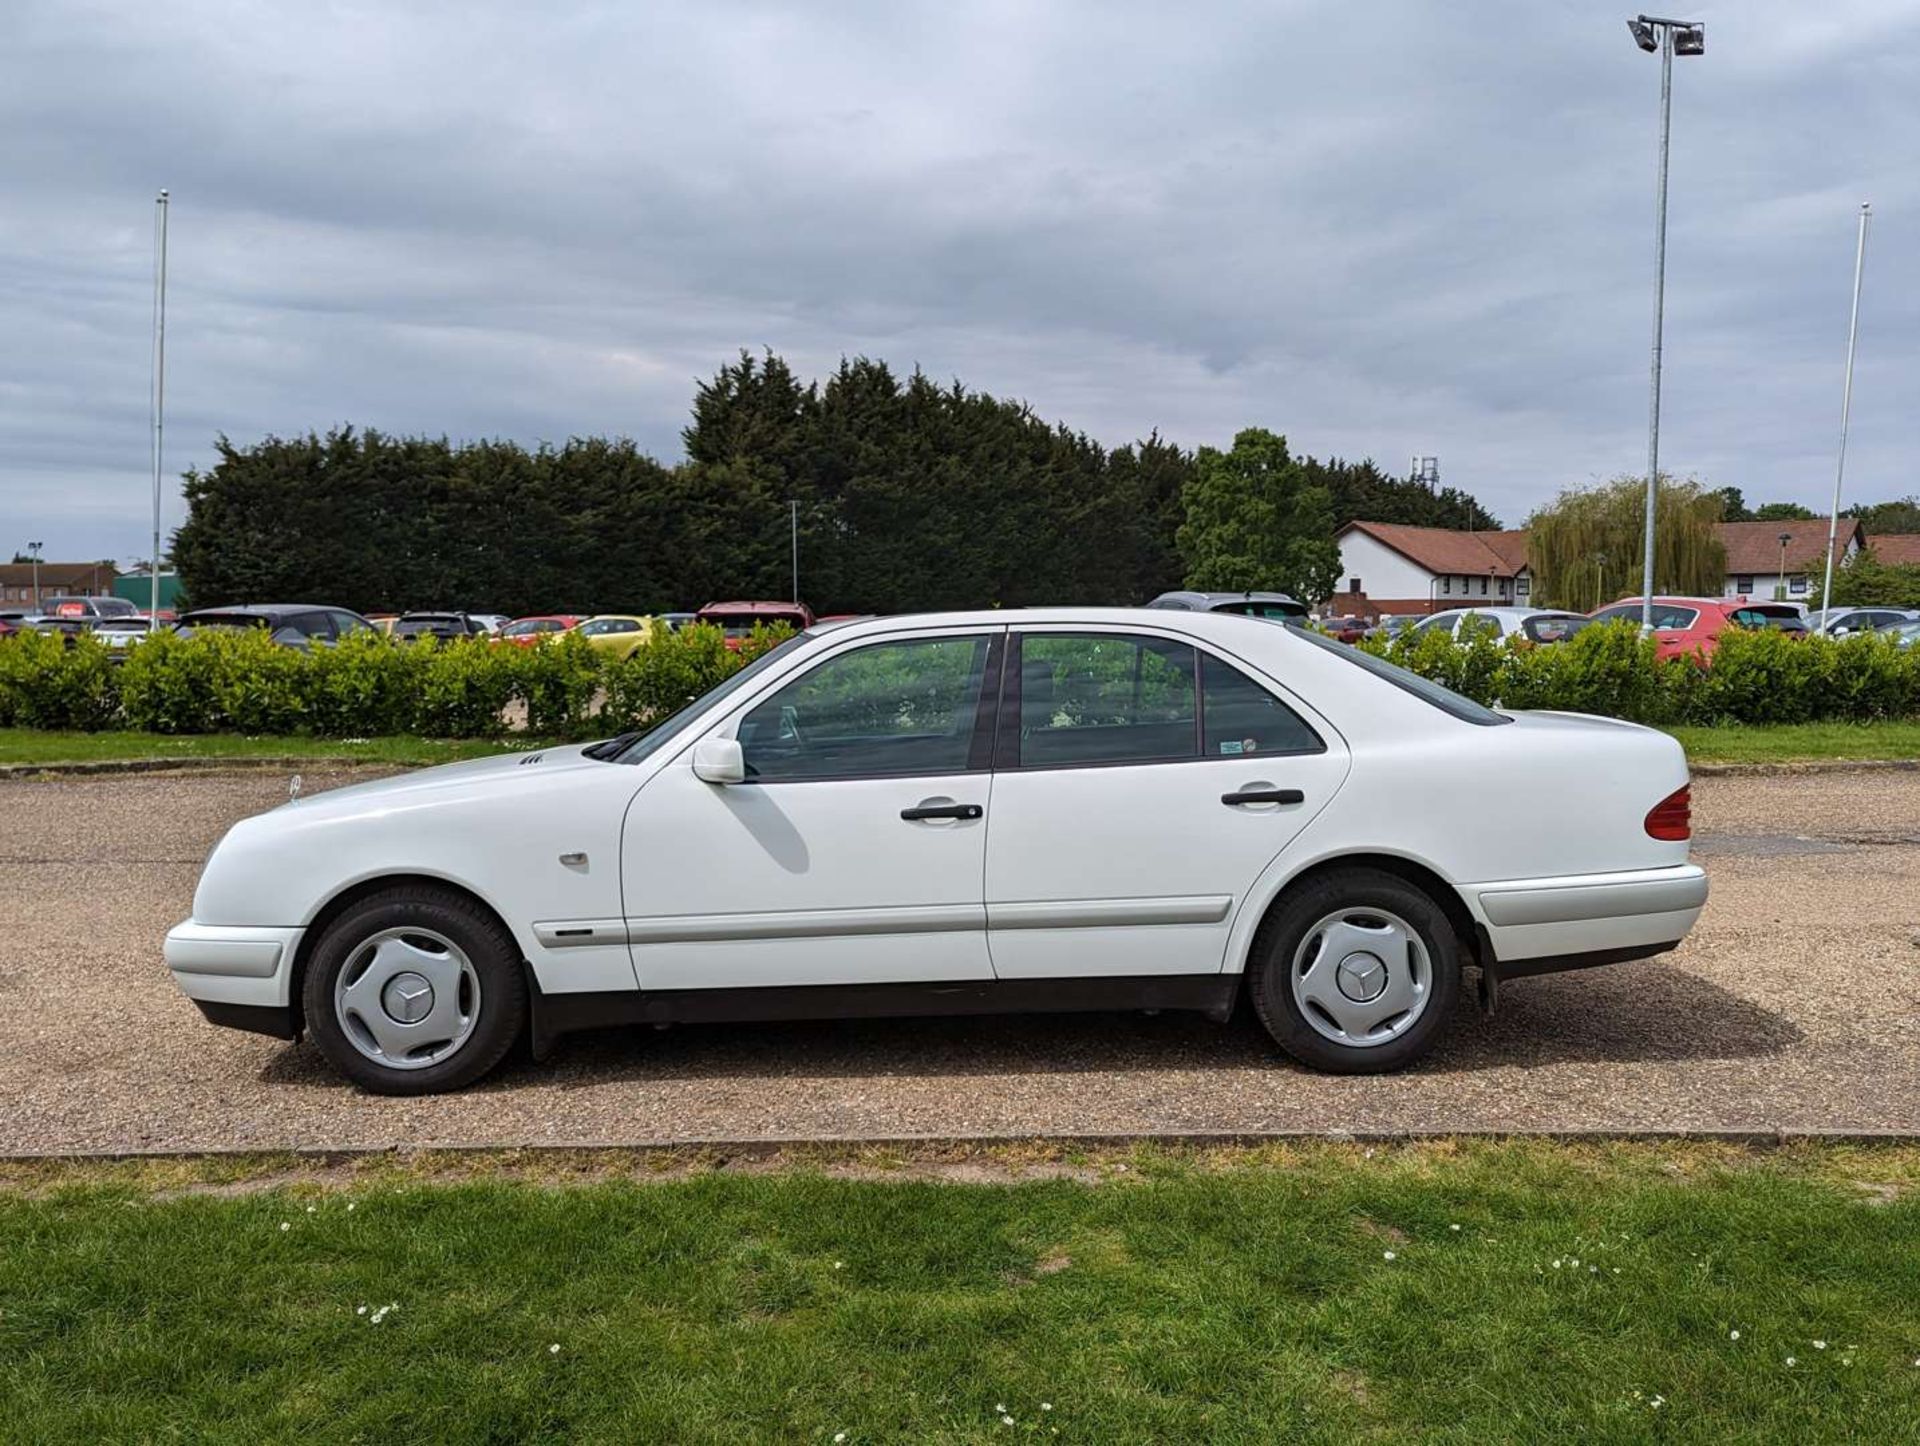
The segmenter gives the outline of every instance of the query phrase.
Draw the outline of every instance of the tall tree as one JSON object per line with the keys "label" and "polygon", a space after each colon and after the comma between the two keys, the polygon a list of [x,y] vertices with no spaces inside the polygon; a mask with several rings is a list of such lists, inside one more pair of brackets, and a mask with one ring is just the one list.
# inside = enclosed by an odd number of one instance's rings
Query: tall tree
{"label": "tall tree", "polygon": [[[1534,582],[1534,599],[1539,605],[1587,611],[1622,596],[1637,594],[1643,575],[1645,479],[1625,475],[1598,487],[1568,490],[1529,518],[1529,560]],[[1718,593],[1724,577],[1726,553],[1715,532],[1723,499],[1693,481],[1675,482],[1663,474],[1657,491],[1655,585],[1658,593],[1693,595]]]}
{"label": "tall tree", "polygon": [[1751,520],[1762,521],[1798,521],[1814,519],[1818,514],[1803,505],[1793,502],[1768,502],[1752,510]]}
{"label": "tall tree", "polygon": [[1207,590],[1279,590],[1313,604],[1333,594],[1341,563],[1333,537],[1333,507],[1327,488],[1312,481],[1307,465],[1289,455],[1285,438],[1258,427],[1239,431],[1229,452],[1202,447],[1184,494],[1185,519],[1176,536],[1189,587]]}
{"label": "tall tree", "polygon": [[1746,506],[1742,489],[1736,486],[1726,486],[1713,491],[1721,500],[1721,520],[1728,522],[1753,520],[1753,515]]}
{"label": "tall tree", "polygon": [[1909,496],[1854,509],[1854,513],[1870,538],[1876,535],[1920,533],[1920,497]]}

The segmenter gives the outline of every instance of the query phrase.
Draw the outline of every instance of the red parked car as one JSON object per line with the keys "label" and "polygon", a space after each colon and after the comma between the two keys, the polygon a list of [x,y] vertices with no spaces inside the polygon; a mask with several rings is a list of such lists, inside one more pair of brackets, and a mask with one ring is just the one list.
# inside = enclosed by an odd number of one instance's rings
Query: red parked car
{"label": "red parked car", "polygon": [[576,627],[585,619],[585,615],[539,615],[517,619],[505,625],[496,636],[494,640],[522,647],[532,646]]}
{"label": "red parked car", "polygon": [[697,624],[722,627],[728,648],[737,650],[757,626],[787,625],[798,632],[813,625],[814,616],[807,606],[801,603],[761,601],[710,602],[695,615]]}
{"label": "red parked car", "polygon": [[[1710,659],[1721,635],[1727,628],[1776,629],[1805,635],[1807,629],[1802,611],[1793,604],[1682,597],[1657,597],[1653,599],[1652,622],[1659,658],[1692,656],[1702,661]],[[1641,621],[1642,598],[1629,598],[1593,612],[1590,616],[1597,621]]]}

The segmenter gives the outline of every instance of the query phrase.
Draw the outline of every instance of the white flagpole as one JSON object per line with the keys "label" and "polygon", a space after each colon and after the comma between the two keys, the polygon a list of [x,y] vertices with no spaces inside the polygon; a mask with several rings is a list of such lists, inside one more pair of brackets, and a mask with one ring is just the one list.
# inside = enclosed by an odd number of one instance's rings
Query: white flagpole
{"label": "white flagpole", "polygon": [[153,339],[152,420],[152,531],[150,563],[150,626],[157,620],[160,609],[160,588],[165,367],[165,316],[167,237],[169,192],[161,189],[155,203],[156,260]]}
{"label": "white flagpole", "polygon": [[1860,208],[1856,262],[1843,399],[1843,413],[1835,481],[1830,512],[1822,601],[1823,621],[1831,605],[1831,589],[1837,537],[1837,520],[1840,508],[1849,423],[1865,251],[1871,206],[1863,202]]}

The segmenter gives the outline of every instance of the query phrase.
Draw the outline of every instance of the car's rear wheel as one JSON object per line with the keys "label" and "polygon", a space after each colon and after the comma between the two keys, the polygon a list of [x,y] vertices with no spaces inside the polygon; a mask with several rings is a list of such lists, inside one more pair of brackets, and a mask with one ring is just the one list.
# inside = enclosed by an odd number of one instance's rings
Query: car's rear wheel
{"label": "car's rear wheel", "polygon": [[1329,872],[1305,883],[1283,898],[1257,933],[1248,963],[1249,990],[1255,1011],[1268,1032],[1290,1055],[1316,1068],[1341,1073],[1377,1073],[1401,1068],[1425,1054],[1444,1031],[1459,992],[1459,947],[1451,923],[1436,901],[1417,885],[1383,870],[1358,867]]}
{"label": "car's rear wheel", "polygon": [[496,1067],[525,1027],[528,1001],[516,943],[499,921],[467,896],[426,886],[395,886],[357,901],[327,926],[309,958],[303,995],[306,1022],[322,1052],[342,1074],[371,1093],[417,1095],[461,1088]]}

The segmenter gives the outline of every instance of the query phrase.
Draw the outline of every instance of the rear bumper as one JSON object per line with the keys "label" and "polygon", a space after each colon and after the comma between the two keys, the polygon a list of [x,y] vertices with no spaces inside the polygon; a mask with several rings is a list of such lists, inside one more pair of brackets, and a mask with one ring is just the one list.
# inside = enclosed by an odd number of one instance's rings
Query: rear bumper
{"label": "rear bumper", "polygon": [[291,1011],[290,985],[293,961],[303,930],[298,927],[279,928],[205,925],[190,919],[176,926],[166,937],[163,956],[179,987],[218,1023],[238,1023],[236,1018],[218,1018],[208,1005],[226,1006],[221,1012],[258,1009]]}
{"label": "rear bumper", "polygon": [[1500,972],[1508,977],[1643,957],[1675,947],[1692,928],[1708,896],[1707,874],[1696,865],[1684,864],[1665,868],[1612,873],[1498,881],[1461,886],[1462,896],[1482,929]]}

